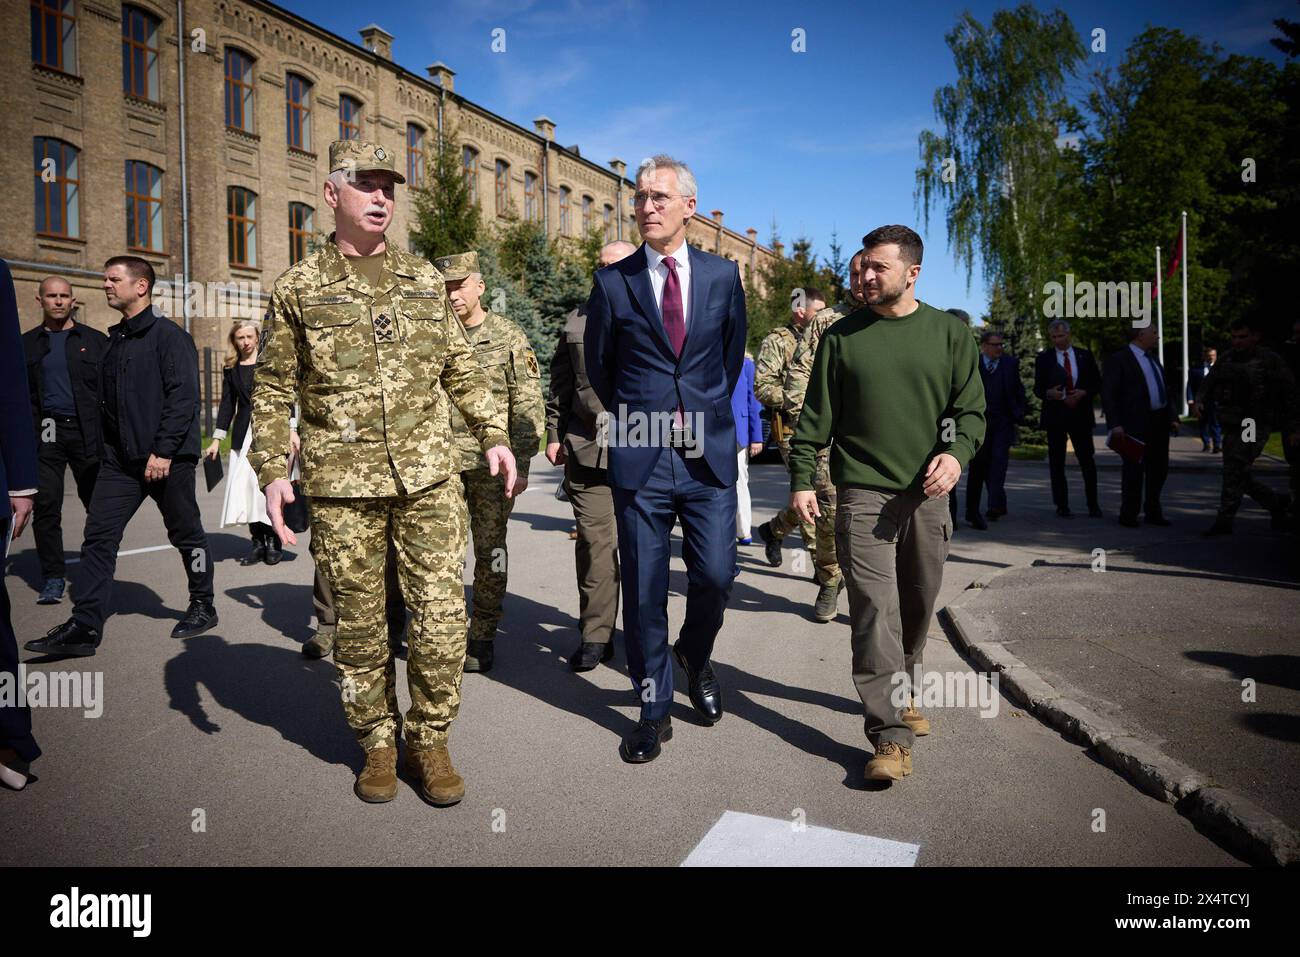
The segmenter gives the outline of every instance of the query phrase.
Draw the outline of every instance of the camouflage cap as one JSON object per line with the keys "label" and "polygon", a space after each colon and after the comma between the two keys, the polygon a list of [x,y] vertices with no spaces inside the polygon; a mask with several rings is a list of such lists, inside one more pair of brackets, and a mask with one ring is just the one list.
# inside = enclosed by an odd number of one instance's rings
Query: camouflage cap
{"label": "camouflage cap", "polygon": [[407,181],[395,168],[395,158],[391,152],[379,144],[350,139],[332,141],[329,150],[329,173],[344,170],[353,172],[380,171],[391,173],[396,183],[403,184]]}
{"label": "camouflage cap", "polygon": [[480,272],[477,254],[476,250],[462,253],[440,257],[435,260],[434,264],[446,281],[460,281],[473,274]]}

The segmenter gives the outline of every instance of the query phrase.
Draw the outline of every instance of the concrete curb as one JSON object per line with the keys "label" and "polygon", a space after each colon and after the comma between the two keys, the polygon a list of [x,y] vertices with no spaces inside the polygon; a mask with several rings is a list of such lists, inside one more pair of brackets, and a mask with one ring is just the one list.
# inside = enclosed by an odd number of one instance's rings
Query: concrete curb
{"label": "concrete curb", "polygon": [[1209,777],[1167,755],[1154,745],[1135,736],[1117,724],[1060,693],[996,640],[988,628],[977,622],[966,606],[979,598],[993,577],[1030,566],[1020,565],[1002,569],[984,581],[975,582],[939,614],[961,650],[986,671],[998,673],[1000,686],[1036,717],[1068,738],[1089,747],[1102,761],[1148,795],[1175,806],[1177,810],[1214,835],[1245,860],[1261,866],[1288,866],[1300,864],[1300,833],[1243,796],[1214,785]]}

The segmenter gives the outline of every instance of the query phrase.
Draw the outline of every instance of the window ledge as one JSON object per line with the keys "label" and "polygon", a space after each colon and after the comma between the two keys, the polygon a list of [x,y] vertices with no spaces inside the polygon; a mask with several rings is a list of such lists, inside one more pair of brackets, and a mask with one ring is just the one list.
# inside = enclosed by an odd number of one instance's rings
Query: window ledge
{"label": "window ledge", "polygon": [[249,143],[260,143],[260,137],[258,134],[249,132],[238,128],[227,126],[225,130],[228,138],[245,141]]}
{"label": "window ledge", "polygon": [[71,244],[75,247],[85,247],[88,241],[82,237],[67,236],[38,232],[37,231],[36,236],[39,244],[56,248],[60,244]]}
{"label": "window ledge", "polygon": [[83,77],[62,71],[56,68],[33,62],[32,67],[33,73],[45,78],[80,88],[84,87],[85,81]]}
{"label": "window ledge", "polygon": [[290,158],[314,161],[318,159],[318,153],[292,146],[288,146],[287,151]]}
{"label": "window ledge", "polygon": [[147,111],[165,115],[167,109],[165,104],[160,102],[138,97],[131,93],[123,92],[124,101],[128,107],[135,107]]}

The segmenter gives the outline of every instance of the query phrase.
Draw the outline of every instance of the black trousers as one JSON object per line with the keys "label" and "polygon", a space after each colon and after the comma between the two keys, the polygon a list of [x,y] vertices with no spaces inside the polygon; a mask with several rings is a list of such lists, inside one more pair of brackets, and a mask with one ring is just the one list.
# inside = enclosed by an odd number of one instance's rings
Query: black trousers
{"label": "black trousers", "polygon": [[[28,706],[0,706],[0,749],[13,749],[21,760],[31,762],[40,756],[41,752],[32,734],[31,712]],[[10,674],[14,690],[18,688],[19,660],[17,643],[11,620],[11,607],[5,582],[0,579],[0,674]],[[12,516],[6,515],[0,522],[0,542],[7,542]],[[4,546],[0,544],[0,556]]]}
{"label": "black trousers", "polygon": [[1132,433],[1134,438],[1141,439],[1146,445],[1142,462],[1138,464],[1125,460],[1122,466],[1121,518],[1136,519],[1140,509],[1148,519],[1163,517],[1160,494],[1168,474],[1170,433],[1167,409],[1150,412],[1145,434]]}
{"label": "black trousers", "polygon": [[45,579],[65,577],[64,547],[61,522],[65,488],[65,470],[71,468],[80,500],[88,509],[99,468],[98,460],[86,446],[77,417],[51,416],[43,417],[38,448],[39,459],[38,490],[34,506],[33,529],[42,575]]}
{"label": "black trousers", "polygon": [[[988,489],[988,507],[1006,512],[1007,508],[1005,481],[1009,465],[1009,453],[1014,439],[1015,425],[1008,417],[994,415],[987,418],[985,438],[979,449],[969,462],[965,502],[965,509],[968,516],[979,514],[982,494],[986,484]],[[950,498],[955,502],[956,494]]]}
{"label": "black trousers", "polygon": [[1066,443],[1068,438],[1074,449],[1084,480],[1086,502],[1089,508],[1098,507],[1097,475],[1093,444],[1094,415],[1089,406],[1088,415],[1070,419],[1065,425],[1047,429],[1049,464],[1053,504],[1057,506],[1068,506],[1069,492],[1065,469]]}
{"label": "black trousers", "polygon": [[101,630],[108,613],[118,549],[128,522],[146,498],[152,498],[161,512],[170,543],[179,550],[188,582],[190,602],[212,603],[214,593],[212,563],[195,493],[196,462],[173,459],[167,479],[146,483],[144,476],[145,461],[123,462],[117,449],[107,442],[89,509],[81,555],[81,569],[75,582],[73,618],[89,627]]}

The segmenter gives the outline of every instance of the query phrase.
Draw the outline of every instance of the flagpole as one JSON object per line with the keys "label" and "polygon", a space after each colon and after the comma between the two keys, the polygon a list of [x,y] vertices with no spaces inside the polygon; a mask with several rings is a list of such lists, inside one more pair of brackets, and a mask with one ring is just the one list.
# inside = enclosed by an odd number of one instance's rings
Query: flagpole
{"label": "flagpole", "polygon": [[1186,211],[1182,211],[1182,305],[1183,309],[1182,352],[1182,415],[1188,415],[1187,391],[1189,367],[1189,327],[1188,304],[1188,261],[1189,255],[1187,229],[1187,216]]}
{"label": "flagpole", "polygon": [[1162,367],[1164,366],[1162,293],[1161,247],[1157,244],[1156,249],[1156,293],[1159,360]]}

